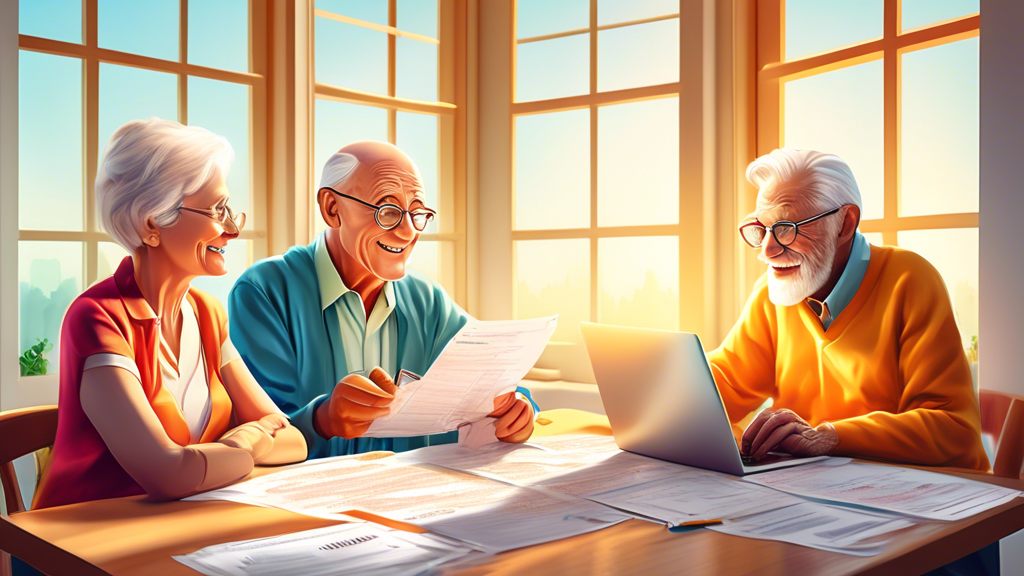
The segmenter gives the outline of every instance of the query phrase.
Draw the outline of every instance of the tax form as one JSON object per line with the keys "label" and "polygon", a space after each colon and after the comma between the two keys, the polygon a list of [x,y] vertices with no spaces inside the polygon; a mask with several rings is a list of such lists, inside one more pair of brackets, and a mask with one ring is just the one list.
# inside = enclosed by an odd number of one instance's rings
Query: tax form
{"label": "tax form", "polygon": [[471,553],[471,548],[431,536],[400,531],[369,523],[351,523],[278,536],[214,545],[186,555],[172,557],[177,561],[208,576],[277,576],[283,574],[307,576],[413,576],[440,564]]}
{"label": "tax form", "polygon": [[963,519],[1000,505],[1022,495],[1020,491],[949,475],[893,466],[858,463],[852,463],[837,467],[812,463],[802,466],[771,471],[745,477],[744,481],[765,486],[788,493],[837,502],[860,505],[930,519],[947,521]]}
{"label": "tax form", "polygon": [[494,398],[515,390],[519,382],[535,364],[555,329],[557,316],[524,320],[500,321],[471,321],[454,336],[422,378],[405,383],[397,390],[388,415],[374,420],[364,437],[400,437],[433,434],[456,430],[460,425],[481,420],[494,410]]}

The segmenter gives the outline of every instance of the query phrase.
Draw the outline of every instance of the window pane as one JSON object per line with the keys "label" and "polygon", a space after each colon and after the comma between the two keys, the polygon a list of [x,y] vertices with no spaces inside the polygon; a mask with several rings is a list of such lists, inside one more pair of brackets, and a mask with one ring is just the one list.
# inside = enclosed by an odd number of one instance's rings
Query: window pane
{"label": "window pane", "polygon": [[388,25],[388,0],[316,0],[314,8],[325,10],[337,14],[368,22],[384,25]]}
{"label": "window pane", "polygon": [[[386,109],[318,99],[315,103],[315,115],[313,183],[319,189],[324,165],[331,156],[347,144],[358,141],[369,140],[386,142],[388,121]],[[317,234],[325,229],[326,225],[321,216],[315,192],[312,196],[314,233]]]}
{"label": "window pane", "polygon": [[218,298],[226,311],[228,304],[228,294],[236,281],[243,271],[248,268],[252,261],[252,242],[248,240],[233,239],[229,241],[225,247],[226,250],[224,256],[227,272],[224,276],[202,276],[195,278],[192,282],[192,286],[211,294]]}
{"label": "window pane", "polygon": [[908,30],[922,26],[968,15],[979,12],[980,6],[980,0],[902,0],[902,30]]}
{"label": "window pane", "polygon": [[123,259],[129,255],[127,251],[117,243],[111,242],[98,242],[98,248],[97,271],[97,280],[102,280],[113,275]]}
{"label": "window pane", "polygon": [[975,212],[979,211],[979,40],[974,38],[933,48],[907,53],[902,56],[901,167],[900,216],[944,213]]}
{"label": "window pane", "polygon": [[883,8],[884,0],[785,0],[785,45],[784,58],[791,59],[836,48],[882,36],[884,19]]}
{"label": "window pane", "polygon": [[559,318],[552,341],[580,342],[579,322],[590,320],[590,252],[588,239],[565,239],[561,240],[540,240],[518,241],[514,243],[516,272],[515,311],[516,318],[525,319],[559,314]]}
{"label": "window pane", "polygon": [[438,7],[437,0],[398,0],[397,5],[396,23],[399,30],[405,31],[433,38],[439,38],[438,25]]}
{"label": "window pane", "polygon": [[249,25],[248,0],[189,0],[188,17],[189,21],[188,36],[188,59],[190,63],[216,68],[244,72],[249,71],[248,56],[248,31]]}
{"label": "window pane", "polygon": [[679,0],[648,0],[644,2],[637,2],[633,0],[598,0],[598,26],[622,22],[631,21],[679,13],[680,9]]}
{"label": "window pane", "polygon": [[598,91],[606,91],[675,82],[679,81],[679,19],[668,20],[601,31],[598,34]]}
{"label": "window pane", "polygon": [[99,147],[101,157],[108,140],[119,127],[131,120],[155,117],[170,120],[177,120],[177,76],[172,74],[110,64],[101,63],[99,73]]}
{"label": "window pane", "polygon": [[20,310],[19,355],[45,337],[53,346],[53,350],[44,355],[50,362],[46,373],[57,373],[59,365],[59,336],[63,315],[70,304],[83,289],[83,245],[79,242],[56,242],[22,241],[18,243],[19,253],[19,294]]}
{"label": "window pane", "polygon": [[862,233],[865,238],[870,245],[880,246],[884,245],[883,234],[878,232],[874,233]]}
{"label": "window pane", "polygon": [[517,0],[516,16],[517,38],[526,38],[581,29],[589,27],[589,0]]}
{"label": "window pane", "polygon": [[149,0],[142,2],[135,0],[98,0],[98,43],[100,47],[173,61],[179,60],[178,46],[179,4],[178,0]]}
{"label": "window pane", "polygon": [[438,212],[437,217],[428,226],[425,232],[436,233],[440,227],[440,220],[448,221],[452,216],[443,213],[438,195],[438,117],[429,115],[399,112],[396,119],[396,145],[411,158],[419,170],[423,181],[427,207]]}
{"label": "window pane", "polygon": [[679,330],[679,256],[678,237],[668,237],[616,238],[601,238],[598,242],[598,271],[599,279],[598,322],[612,324],[672,330]]}
{"label": "window pane", "polygon": [[81,43],[83,26],[82,15],[82,0],[19,0],[19,34],[34,36],[75,43]]}
{"label": "window pane", "polygon": [[946,230],[926,230],[902,231],[898,233],[898,242],[900,247],[913,251],[928,259],[943,277],[955,311],[964,347],[969,346],[971,335],[978,335],[979,237],[978,229],[948,229]]}
{"label": "window pane", "polygon": [[454,246],[452,242],[446,241],[441,242],[418,240],[408,261],[407,268],[422,272],[443,286],[450,296],[454,296]]}
{"label": "window pane", "polygon": [[386,95],[388,90],[388,78],[387,33],[340,22],[317,16],[315,36],[315,70],[316,82],[345,88]]}
{"label": "window pane", "polygon": [[18,139],[19,228],[35,230],[84,230],[82,161],[82,60],[26,51],[19,51],[19,122]]}
{"label": "window pane", "polygon": [[785,83],[784,140],[786,147],[816,150],[837,155],[850,166],[860,190],[863,205],[862,220],[882,218],[884,210],[884,173],[883,68],[880,60]]}
{"label": "window pane", "polygon": [[396,41],[396,95],[399,97],[427,101],[438,101],[438,45],[402,37],[398,37]]}
{"label": "window pane", "polygon": [[519,44],[516,49],[516,101],[541,100],[589,93],[589,33],[556,39]]}
{"label": "window pane", "polygon": [[203,127],[227,139],[233,148],[235,155],[227,180],[231,207],[237,212],[245,212],[249,215],[248,224],[251,228],[253,221],[250,189],[249,118],[249,86],[195,77],[188,77],[188,116],[190,125]]}
{"label": "window pane", "polygon": [[515,209],[514,228],[519,229],[585,228],[590,226],[590,109],[517,117],[515,128],[515,184],[514,201]]}
{"label": "window pane", "polygon": [[660,99],[598,108],[598,226],[673,224],[678,222],[679,208],[679,135],[678,130],[679,98]]}

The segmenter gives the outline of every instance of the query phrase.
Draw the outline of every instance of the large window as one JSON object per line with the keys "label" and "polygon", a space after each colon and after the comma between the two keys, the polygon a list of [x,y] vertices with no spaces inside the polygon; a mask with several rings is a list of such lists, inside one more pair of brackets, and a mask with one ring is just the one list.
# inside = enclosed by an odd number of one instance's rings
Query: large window
{"label": "large window", "polygon": [[326,227],[315,200],[321,172],[326,160],[344,145],[361,140],[383,141],[397,145],[413,159],[423,176],[427,205],[439,213],[419,240],[409,265],[432,276],[459,302],[465,305],[465,271],[456,263],[465,262],[464,178],[457,166],[456,126],[461,120],[464,96],[456,77],[456,43],[462,44],[456,33],[456,19],[464,21],[464,8],[452,0],[316,0],[314,10],[314,68],[315,85],[311,211],[311,229],[315,235]]}
{"label": "large window", "polygon": [[262,159],[265,123],[265,83],[260,26],[253,26],[253,15],[266,10],[262,0],[57,0],[47,1],[21,0],[19,4],[19,177],[18,200],[19,354],[44,339],[52,344],[48,373],[57,371],[60,323],[67,306],[85,287],[110,275],[127,253],[101,230],[94,208],[94,184],[99,156],[112,133],[126,121],[154,116],[204,127],[228,139],[236,154],[227,183],[234,209],[248,213],[246,228],[228,247],[228,275],[195,279],[194,285],[225,300],[235,279],[254,259],[266,255],[264,200],[265,163]]}
{"label": "large window", "polygon": [[758,3],[758,155],[781,146],[814,149],[837,154],[849,163],[859,184],[864,204],[861,228],[871,243],[902,246],[928,258],[945,279],[966,348],[978,331],[979,84],[979,0],[867,0],[846,3],[811,0],[772,0]]}
{"label": "large window", "polygon": [[700,329],[686,322],[689,307],[681,306],[680,284],[684,283],[687,225],[700,220],[700,210],[691,211],[680,195],[680,6],[677,0],[638,3],[621,0],[519,0],[515,4],[513,35],[512,172],[513,180],[512,207],[513,313],[520,318],[560,314],[553,346],[579,347],[581,320],[665,329]]}

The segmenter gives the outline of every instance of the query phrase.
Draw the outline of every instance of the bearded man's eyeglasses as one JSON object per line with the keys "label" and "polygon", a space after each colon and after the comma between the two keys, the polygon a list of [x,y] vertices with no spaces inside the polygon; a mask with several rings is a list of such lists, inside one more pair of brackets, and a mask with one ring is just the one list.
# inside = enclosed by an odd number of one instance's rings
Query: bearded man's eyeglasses
{"label": "bearded man's eyeglasses", "polygon": [[838,212],[841,208],[837,208],[798,222],[780,221],[767,227],[757,221],[745,224],[739,227],[739,231],[744,241],[753,248],[760,248],[770,231],[777,243],[782,246],[788,246],[794,242],[798,235],[800,226],[807,224]]}
{"label": "bearded man's eyeglasses", "polygon": [[329,187],[323,187],[340,196],[357,202],[375,210],[374,218],[378,226],[384,230],[391,230],[399,226],[407,213],[410,215],[413,226],[418,231],[422,232],[437,214],[433,211],[425,208],[416,208],[412,210],[406,210],[394,204],[375,205],[349,195],[341,193]]}

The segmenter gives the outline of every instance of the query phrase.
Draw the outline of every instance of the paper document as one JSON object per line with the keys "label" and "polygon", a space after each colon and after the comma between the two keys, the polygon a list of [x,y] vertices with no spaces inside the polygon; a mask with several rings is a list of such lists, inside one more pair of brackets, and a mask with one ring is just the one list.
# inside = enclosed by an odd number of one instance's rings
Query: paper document
{"label": "paper document", "polygon": [[421,465],[402,465],[390,457],[376,460],[337,459],[326,463],[296,467],[188,498],[192,500],[228,500],[255,505],[272,506],[322,518],[350,510],[360,510],[421,526],[438,533],[471,543],[482,551],[497,552],[593,531],[628,519],[627,515],[584,500],[563,498],[467,474]]}
{"label": "paper document", "polygon": [[808,465],[771,471],[743,478],[747,482],[758,484],[793,494],[837,502],[860,505],[929,519],[950,521],[969,517],[1007,502],[1021,495],[1020,491],[949,475],[893,466],[853,463],[835,468],[814,463]]}
{"label": "paper document", "polygon": [[708,471],[690,468],[688,472],[677,473],[670,477],[633,486],[586,496],[589,500],[665,522],[671,526],[699,520],[736,518],[754,513],[773,510],[801,503],[802,499],[780,492],[744,483],[736,479]]}
{"label": "paper document", "polygon": [[400,437],[440,433],[457,429],[460,424],[480,420],[493,411],[495,397],[515,390],[517,385],[539,358],[556,326],[557,316],[527,320],[501,321],[471,321],[454,336],[421,379],[407,381],[397,390],[388,415],[374,420],[364,437]]}
{"label": "paper document", "polygon": [[346,524],[273,537],[221,544],[208,547],[188,555],[173,557],[180,563],[209,576],[288,576],[401,575],[413,576],[442,563],[468,554],[472,549],[457,543],[444,541],[435,537],[393,530],[377,525],[365,524]]}
{"label": "paper document", "polygon": [[[904,518],[888,514],[879,514],[809,502],[802,502],[797,504],[727,520],[723,524],[707,526],[709,530],[745,537],[781,541],[841,553],[866,556],[880,553],[887,540],[877,540],[879,536],[912,526],[914,522]],[[870,542],[863,542],[869,539],[876,539]]]}

